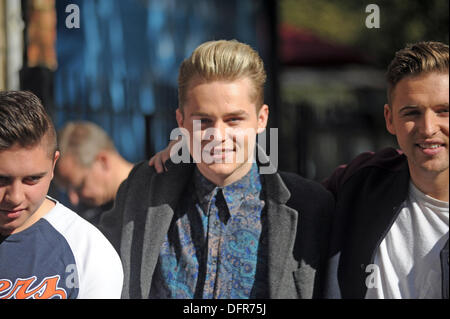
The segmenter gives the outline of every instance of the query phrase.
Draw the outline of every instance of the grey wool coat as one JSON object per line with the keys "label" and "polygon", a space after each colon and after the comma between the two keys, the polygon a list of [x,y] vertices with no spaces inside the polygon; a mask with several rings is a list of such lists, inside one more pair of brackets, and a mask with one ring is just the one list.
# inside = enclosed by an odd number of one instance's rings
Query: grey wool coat
{"label": "grey wool coat", "polygon": [[[333,196],[319,184],[290,173],[261,174],[266,206],[268,234],[268,298],[322,298],[323,275],[327,261],[328,240],[334,204]],[[122,260],[125,275],[122,297],[135,299],[148,298],[151,286],[153,274],[157,263],[161,246],[174,216],[174,212],[186,187],[192,187],[191,178],[195,164],[175,164],[169,161],[166,165],[168,171],[158,174],[145,162],[137,164],[120,187],[113,208],[103,216],[99,227],[117,250]]]}

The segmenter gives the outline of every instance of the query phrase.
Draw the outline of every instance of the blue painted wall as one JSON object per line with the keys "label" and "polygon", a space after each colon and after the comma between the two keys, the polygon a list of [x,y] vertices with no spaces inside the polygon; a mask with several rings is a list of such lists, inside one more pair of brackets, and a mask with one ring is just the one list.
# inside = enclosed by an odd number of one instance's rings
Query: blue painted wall
{"label": "blue painted wall", "polygon": [[[260,52],[264,60],[268,55],[267,10],[263,0],[67,0],[57,0],[56,5],[58,18],[57,39],[58,68],[55,74],[55,109],[53,115],[57,129],[69,120],[90,120],[102,126],[112,137],[120,153],[129,161],[136,162],[147,158],[151,151],[162,149],[167,143],[171,129],[176,125],[174,112],[177,107],[176,83],[179,64],[201,43],[208,40],[227,39],[236,39],[249,44]],[[66,6],[72,3],[77,4],[80,10],[80,29],[67,29],[65,19],[70,14],[65,12]]]}

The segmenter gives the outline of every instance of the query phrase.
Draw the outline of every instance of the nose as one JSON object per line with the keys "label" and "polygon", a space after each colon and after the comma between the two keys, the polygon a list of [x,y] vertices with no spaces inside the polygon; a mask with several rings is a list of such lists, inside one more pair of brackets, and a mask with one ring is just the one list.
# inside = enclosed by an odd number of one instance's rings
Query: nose
{"label": "nose", "polygon": [[8,205],[13,206],[10,208],[14,208],[20,206],[20,204],[24,201],[25,197],[25,193],[23,187],[23,185],[18,181],[19,182],[14,182],[9,185],[6,189],[4,198]]}
{"label": "nose", "polygon": [[428,110],[424,112],[422,119],[420,122],[420,126],[419,128],[422,134],[427,137],[432,137],[438,131],[439,127],[438,123],[438,119],[435,113],[431,110]]}
{"label": "nose", "polygon": [[211,141],[213,139],[216,141],[220,142],[224,140],[226,136],[226,129],[227,127],[225,123],[221,121],[217,120],[219,121],[215,121],[214,125],[211,127],[212,131],[209,137]]}

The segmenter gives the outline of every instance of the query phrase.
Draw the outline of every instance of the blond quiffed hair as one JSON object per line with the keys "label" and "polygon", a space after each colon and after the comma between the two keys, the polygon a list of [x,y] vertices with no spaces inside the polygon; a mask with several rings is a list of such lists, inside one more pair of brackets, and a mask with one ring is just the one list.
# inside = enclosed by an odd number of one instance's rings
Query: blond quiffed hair
{"label": "blond quiffed hair", "polygon": [[190,82],[194,78],[198,78],[206,82],[217,80],[231,81],[243,78],[248,77],[253,85],[254,89],[251,96],[252,101],[254,101],[258,109],[264,104],[264,85],[267,77],[262,59],[257,52],[248,45],[234,40],[219,40],[217,41],[209,41],[202,44],[195,49],[191,56],[183,61],[179,69],[178,86],[178,98],[180,110],[183,110],[183,106],[185,102]]}

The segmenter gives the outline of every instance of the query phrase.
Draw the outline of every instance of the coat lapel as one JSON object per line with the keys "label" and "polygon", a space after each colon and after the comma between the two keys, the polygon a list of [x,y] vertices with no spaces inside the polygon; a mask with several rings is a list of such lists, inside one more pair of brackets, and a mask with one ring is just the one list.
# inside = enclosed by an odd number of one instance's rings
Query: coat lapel
{"label": "coat lapel", "polygon": [[168,204],[164,205],[148,208],[144,229],[142,260],[140,272],[141,276],[140,281],[141,293],[144,299],[149,295],[151,286],[152,278],[159,254],[159,250],[163,242],[165,234],[167,234],[173,215],[174,211]]}
{"label": "coat lapel", "polygon": [[192,175],[194,164],[180,164],[176,165],[170,163],[166,165],[169,171],[159,174],[155,174],[152,179],[148,196],[148,207],[145,221],[144,230],[141,267],[140,272],[140,280],[141,292],[143,299],[149,296],[153,274],[158,258],[161,246],[168,231],[178,202]]}
{"label": "coat lapel", "polygon": [[268,266],[269,288],[269,298],[276,298],[279,294],[280,285],[283,275],[286,270],[287,259],[292,254],[297,230],[298,215],[297,211],[288,207],[285,204],[290,197],[290,193],[278,173],[269,175],[262,175],[264,182],[265,191],[267,206],[268,234]]}

